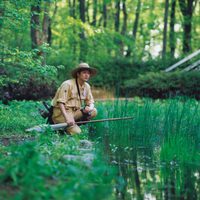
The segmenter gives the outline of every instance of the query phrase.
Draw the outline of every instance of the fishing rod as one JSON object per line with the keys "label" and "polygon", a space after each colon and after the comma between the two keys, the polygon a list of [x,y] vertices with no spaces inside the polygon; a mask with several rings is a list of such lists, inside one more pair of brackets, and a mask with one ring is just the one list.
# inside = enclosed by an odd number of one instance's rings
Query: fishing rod
{"label": "fishing rod", "polygon": [[[46,124],[35,126],[31,128],[25,130],[26,132],[30,132],[34,131],[39,132],[44,132],[46,128],[47,129],[50,128],[52,130],[56,131],[65,129],[68,125],[67,123],[61,123],[57,124],[50,124],[52,125]],[[88,121],[79,121],[74,123],[78,125],[81,124],[93,123],[102,122],[111,121],[126,120],[133,119],[133,117],[124,117],[122,118],[114,118],[100,119]]]}

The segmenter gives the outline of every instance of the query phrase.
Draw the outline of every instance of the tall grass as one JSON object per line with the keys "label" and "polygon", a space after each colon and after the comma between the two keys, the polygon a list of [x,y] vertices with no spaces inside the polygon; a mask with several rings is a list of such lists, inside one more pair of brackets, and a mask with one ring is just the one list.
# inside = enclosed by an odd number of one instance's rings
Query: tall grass
{"label": "tall grass", "polygon": [[154,101],[150,99],[136,99],[132,101],[113,101],[101,103],[98,104],[99,118],[106,118],[117,117],[132,116],[135,118],[132,120],[112,122],[106,122],[102,125],[103,124],[96,124],[98,135],[108,134],[110,139],[111,140],[116,142],[121,141],[121,144],[131,144],[136,138],[145,141],[151,141],[156,142],[168,137],[172,134],[188,135],[194,138],[200,138],[200,109],[199,102],[192,99],[188,99],[186,100],[182,99],[158,100]]}
{"label": "tall grass", "polygon": [[120,117],[133,115],[134,119],[129,121],[111,122],[100,124],[96,124],[96,132],[97,136],[103,143],[102,150],[106,156],[107,160],[118,167],[119,176],[116,179],[116,189],[117,195],[121,196],[125,199],[137,198],[138,199],[145,199],[145,195],[149,194],[158,199],[163,199],[169,196],[173,199],[179,198],[186,199],[199,199],[198,188],[194,185],[198,184],[200,152],[199,150],[200,138],[200,109],[199,102],[193,99],[188,99],[180,98],[164,100],[136,99],[129,101],[119,101],[119,100],[101,103],[98,104],[99,118]]}

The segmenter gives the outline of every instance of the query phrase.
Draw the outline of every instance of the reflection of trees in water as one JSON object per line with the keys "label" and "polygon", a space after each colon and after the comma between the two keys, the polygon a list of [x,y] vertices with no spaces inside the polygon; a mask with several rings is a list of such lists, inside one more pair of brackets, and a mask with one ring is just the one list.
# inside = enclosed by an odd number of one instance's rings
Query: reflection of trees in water
{"label": "reflection of trees in water", "polygon": [[119,199],[131,199],[131,197],[137,197],[138,200],[142,200],[143,199],[143,195],[141,192],[141,183],[138,170],[137,163],[137,150],[132,151],[131,155],[127,154],[122,148],[119,148],[119,150],[115,152],[115,158],[116,160],[112,162],[114,162],[118,168],[118,174],[116,186],[116,197]]}
{"label": "reflection of trees in water", "polygon": [[[188,165],[183,165],[172,167],[173,166],[163,167],[165,166],[160,167],[160,159],[159,155],[160,151],[156,151],[154,147],[147,144],[143,145],[139,144],[133,144],[132,148],[121,145],[118,140],[116,143],[118,145],[117,147],[113,141],[111,144],[109,134],[107,136],[103,138],[104,150],[105,154],[109,157],[109,162],[117,167],[118,171],[118,175],[116,178],[116,184],[115,191],[116,199],[120,199],[124,200],[137,198],[137,200],[148,199],[148,195],[152,196],[156,199],[161,199],[170,200],[174,199],[187,200],[195,200],[200,198],[199,194],[198,194],[200,190],[199,186],[200,181],[198,167],[195,168]],[[195,173],[199,175],[197,177]]]}
{"label": "reflection of trees in water", "polygon": [[[132,145],[135,147],[130,148],[124,147],[120,145],[115,150],[115,146],[112,150],[112,144],[114,147],[114,143],[111,144],[109,140],[109,135],[107,135],[103,140],[105,154],[109,155],[109,162],[115,165],[118,169],[118,176],[116,179],[116,198],[119,199],[127,199],[136,198],[140,200],[144,199],[144,184],[148,178],[149,179],[154,179],[155,175],[155,173],[153,170],[149,170],[148,167],[153,165],[151,157],[153,150],[152,148],[143,148],[145,147],[140,148],[136,148],[136,144]],[[116,145],[119,145],[118,141]],[[138,166],[138,162],[140,166]],[[149,178],[147,176],[148,173]]]}
{"label": "reflection of trees in water", "polygon": [[162,169],[161,178],[165,179],[164,180],[163,182],[164,188],[164,195],[163,199],[168,200],[174,199],[187,200],[196,200],[200,198],[199,193],[199,185],[200,181],[199,177],[195,177],[195,174],[199,173],[199,169],[198,171],[197,167],[186,164],[182,165],[178,166],[180,167],[166,167]]}

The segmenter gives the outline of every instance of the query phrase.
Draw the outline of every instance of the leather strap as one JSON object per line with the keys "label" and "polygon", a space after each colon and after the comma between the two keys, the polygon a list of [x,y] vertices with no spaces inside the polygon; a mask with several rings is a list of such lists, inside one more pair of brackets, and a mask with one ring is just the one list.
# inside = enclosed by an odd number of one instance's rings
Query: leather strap
{"label": "leather strap", "polygon": [[81,99],[80,90],[78,84],[77,77],[76,80],[76,84],[78,92],[80,103],[80,104],[82,108],[82,103]]}

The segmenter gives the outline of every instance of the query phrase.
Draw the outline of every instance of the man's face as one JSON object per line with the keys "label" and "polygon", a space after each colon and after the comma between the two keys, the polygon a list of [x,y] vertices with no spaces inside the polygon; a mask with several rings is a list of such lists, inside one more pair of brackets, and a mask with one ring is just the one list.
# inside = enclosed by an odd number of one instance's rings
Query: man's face
{"label": "man's face", "polygon": [[89,80],[90,76],[90,71],[86,69],[87,70],[84,70],[78,73],[77,75],[79,79],[79,80],[84,81],[84,82]]}

